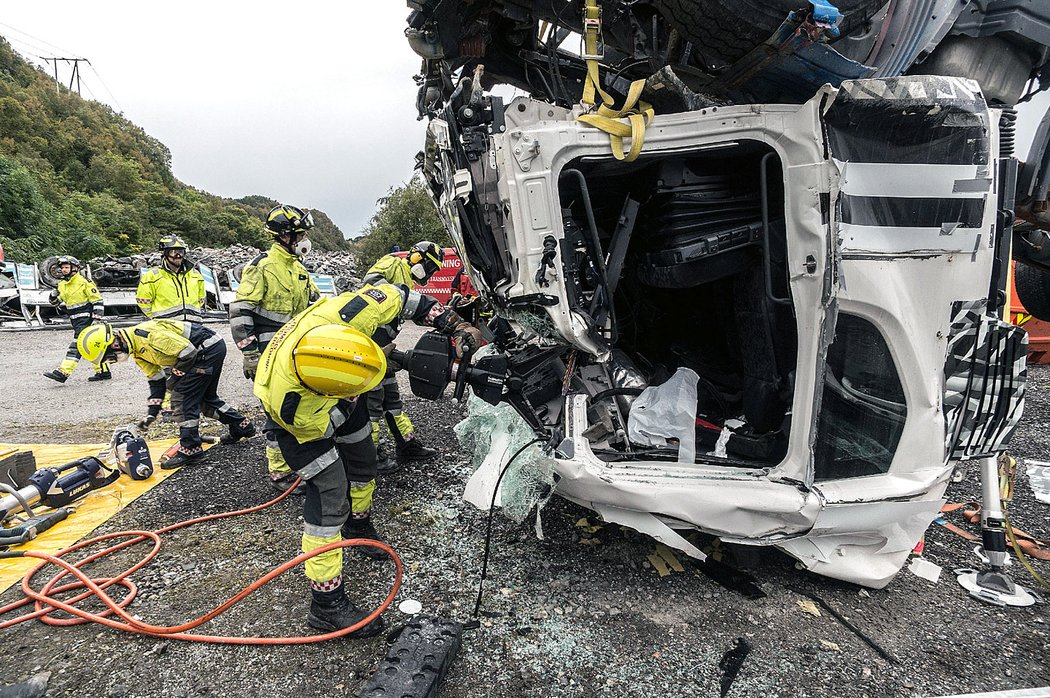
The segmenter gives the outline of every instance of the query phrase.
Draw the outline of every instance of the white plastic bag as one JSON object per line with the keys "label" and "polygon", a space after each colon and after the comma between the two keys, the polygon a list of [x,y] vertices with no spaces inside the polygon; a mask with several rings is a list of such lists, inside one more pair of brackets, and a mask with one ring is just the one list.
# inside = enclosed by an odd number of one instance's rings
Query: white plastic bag
{"label": "white plastic bag", "polygon": [[668,445],[668,439],[677,440],[679,446],[678,461],[682,463],[695,463],[695,437],[698,375],[692,369],[680,367],[670,379],[661,385],[647,387],[633,402],[628,420],[628,436],[631,442],[638,445],[662,447]]}

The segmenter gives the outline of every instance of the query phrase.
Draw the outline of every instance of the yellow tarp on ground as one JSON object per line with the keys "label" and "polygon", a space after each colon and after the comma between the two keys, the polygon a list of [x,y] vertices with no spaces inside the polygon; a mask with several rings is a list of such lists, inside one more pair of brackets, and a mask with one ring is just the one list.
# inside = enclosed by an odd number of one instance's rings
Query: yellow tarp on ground
{"label": "yellow tarp on ground", "polygon": [[[178,439],[166,439],[148,442],[154,466],[154,474],[146,480],[135,480],[123,474],[110,485],[94,491],[70,505],[75,511],[66,519],[27,543],[14,549],[52,553],[70,546],[87,536],[96,528],[137,498],[177,471],[159,469],[160,456]],[[38,468],[59,466],[87,456],[97,456],[101,450],[109,448],[109,444],[14,444],[0,443],[0,453],[16,451],[33,451]],[[35,558],[0,559],[0,594],[21,580],[27,572],[41,561]],[[205,449],[212,444],[204,443]]]}

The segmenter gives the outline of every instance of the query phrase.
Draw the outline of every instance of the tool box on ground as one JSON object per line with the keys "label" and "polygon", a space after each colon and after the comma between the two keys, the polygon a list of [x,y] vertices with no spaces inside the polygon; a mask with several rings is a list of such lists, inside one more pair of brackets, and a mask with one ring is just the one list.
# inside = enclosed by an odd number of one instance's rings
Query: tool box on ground
{"label": "tool box on ground", "polygon": [[36,460],[34,454],[30,451],[14,451],[0,455],[0,482],[18,488],[27,483],[30,477],[36,470]]}
{"label": "tool box on ground", "polygon": [[444,618],[418,617],[406,624],[371,678],[357,694],[360,698],[377,698],[381,696],[396,696],[400,698],[436,698],[445,675],[460,646],[463,627],[460,623]]}

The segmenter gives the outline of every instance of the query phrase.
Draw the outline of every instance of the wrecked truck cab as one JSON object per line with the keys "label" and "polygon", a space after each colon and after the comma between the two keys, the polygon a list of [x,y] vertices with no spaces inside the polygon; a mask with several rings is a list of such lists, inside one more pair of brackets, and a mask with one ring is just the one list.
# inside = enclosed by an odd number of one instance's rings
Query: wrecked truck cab
{"label": "wrecked truck cab", "polygon": [[[483,136],[462,134],[453,115],[431,120],[423,168],[436,202],[478,286],[518,334],[499,345],[509,376],[502,395],[536,432],[552,440],[556,493],[690,554],[699,553],[681,533],[695,529],[734,543],[777,546],[816,573],[878,588],[889,582],[940,508],[953,460],[996,451],[1007,441],[1023,409],[1025,334],[994,316],[995,268],[1003,260],[998,112],[989,109],[976,83],[955,77],[915,76],[851,81],[823,88],[802,105],[742,105],[657,115],[645,132],[645,148],[634,163],[612,158],[608,135],[575,120],[576,112],[522,97],[505,106],[492,99],[493,118]],[[680,439],[631,439],[633,403],[683,368],[695,376],[695,405],[686,399],[663,412],[674,428],[695,437],[695,456],[683,459]]]}

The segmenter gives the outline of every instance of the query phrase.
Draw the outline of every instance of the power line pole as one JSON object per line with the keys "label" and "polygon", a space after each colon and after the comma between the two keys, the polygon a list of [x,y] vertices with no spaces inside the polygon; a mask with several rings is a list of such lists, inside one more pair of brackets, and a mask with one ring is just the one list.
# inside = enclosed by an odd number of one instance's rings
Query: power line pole
{"label": "power line pole", "polygon": [[76,88],[78,97],[81,93],[79,66],[79,62],[84,62],[91,66],[90,61],[85,58],[47,57],[41,57],[41,59],[53,64],[56,84],[56,93],[60,93],[60,84],[58,78],[58,61],[62,61],[73,64],[68,90],[72,92],[74,80],[76,83]]}

